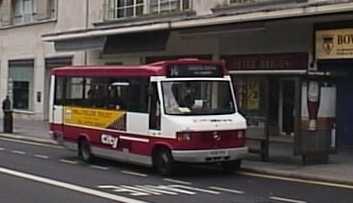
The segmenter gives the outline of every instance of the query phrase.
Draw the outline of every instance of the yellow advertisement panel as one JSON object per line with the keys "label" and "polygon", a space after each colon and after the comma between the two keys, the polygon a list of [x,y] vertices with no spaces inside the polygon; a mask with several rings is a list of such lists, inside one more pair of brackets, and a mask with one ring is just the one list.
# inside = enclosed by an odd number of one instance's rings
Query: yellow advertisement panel
{"label": "yellow advertisement panel", "polygon": [[64,107],[64,124],[69,125],[78,125],[90,127],[103,128],[115,129],[124,130],[126,129],[126,112],[124,111],[109,110],[101,109],[88,108],[74,107]]}

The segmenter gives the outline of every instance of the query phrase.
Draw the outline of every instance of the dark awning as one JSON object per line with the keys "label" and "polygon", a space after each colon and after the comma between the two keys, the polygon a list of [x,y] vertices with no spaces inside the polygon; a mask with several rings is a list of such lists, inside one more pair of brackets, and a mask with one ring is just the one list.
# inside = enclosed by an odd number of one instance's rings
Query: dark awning
{"label": "dark awning", "polygon": [[63,40],[55,42],[55,47],[56,51],[76,51],[94,49],[103,49],[107,38],[107,37],[102,36],[104,37],[95,37],[89,38],[73,39]]}
{"label": "dark awning", "polygon": [[116,35],[108,36],[105,44],[103,52],[106,54],[112,54],[127,53],[138,52],[157,51],[161,51],[165,50],[167,42],[169,38],[169,31],[152,31],[154,32],[133,33],[120,35]]}

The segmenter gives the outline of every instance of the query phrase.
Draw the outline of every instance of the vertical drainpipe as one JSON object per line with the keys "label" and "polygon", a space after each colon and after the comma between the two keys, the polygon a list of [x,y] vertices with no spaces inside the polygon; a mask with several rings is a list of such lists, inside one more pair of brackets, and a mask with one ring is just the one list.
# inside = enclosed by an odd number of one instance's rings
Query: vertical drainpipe
{"label": "vertical drainpipe", "polygon": [[[86,9],[85,23],[85,27],[86,31],[88,29],[89,21],[89,0],[86,0],[86,6],[85,11]],[[84,65],[88,65],[88,54],[87,50],[84,50]]]}

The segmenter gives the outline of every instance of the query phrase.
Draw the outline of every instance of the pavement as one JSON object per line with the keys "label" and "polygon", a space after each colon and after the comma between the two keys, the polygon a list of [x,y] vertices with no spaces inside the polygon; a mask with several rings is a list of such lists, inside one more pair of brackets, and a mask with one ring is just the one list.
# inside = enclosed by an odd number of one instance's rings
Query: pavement
{"label": "pavement", "polygon": [[[328,164],[303,165],[301,161],[301,157],[297,157],[293,155],[292,146],[287,143],[277,144],[270,144],[270,162],[261,162],[259,154],[249,154],[247,158],[243,161],[242,168],[242,172],[249,173],[256,173],[275,176],[279,176],[285,178],[290,178],[301,179],[307,181],[318,181],[333,184],[353,185],[353,148],[340,149],[336,153],[330,154],[329,160]],[[49,144],[57,144],[50,137],[48,133],[49,127],[46,121],[16,119],[14,122],[14,133],[0,133],[0,137],[37,142]],[[0,132],[4,132],[2,125],[0,127]],[[0,119],[1,124],[3,123]]]}

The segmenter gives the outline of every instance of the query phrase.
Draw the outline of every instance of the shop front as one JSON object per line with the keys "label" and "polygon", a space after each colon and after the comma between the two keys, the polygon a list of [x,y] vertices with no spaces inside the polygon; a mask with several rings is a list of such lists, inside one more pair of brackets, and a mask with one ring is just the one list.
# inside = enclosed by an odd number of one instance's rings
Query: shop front
{"label": "shop front", "polygon": [[[334,88],[327,83],[326,78],[322,78],[308,72],[309,59],[308,54],[304,53],[257,54],[249,55],[228,55],[221,57],[225,60],[233,79],[241,112],[245,115],[248,121],[248,131],[247,136],[249,140],[249,145],[253,145],[253,143],[260,143],[260,150],[263,160],[269,160],[278,150],[271,146],[275,145],[282,144],[287,152],[290,151],[289,156],[301,155],[304,162],[316,158],[327,161],[328,157],[328,144],[332,123],[332,105],[333,101],[325,99],[334,96]],[[324,98],[322,103],[318,100],[318,95]],[[283,150],[278,153],[281,155],[287,154]],[[314,86],[319,83],[321,86]]]}
{"label": "shop front", "polygon": [[336,99],[337,97],[336,113],[337,115],[335,125],[335,133],[336,137],[335,142],[338,148],[353,147],[353,106],[352,108],[353,100],[353,25],[349,22],[336,22],[336,23],[316,25],[316,56],[318,68],[321,71],[329,72],[335,76],[335,83],[337,90]]}
{"label": "shop front", "polygon": [[283,54],[264,54],[242,55],[231,55],[223,56],[234,81],[234,85],[236,89],[239,108],[246,117],[248,121],[248,139],[262,143],[262,153],[266,153],[263,157],[264,161],[269,158],[269,146],[271,142],[278,142],[289,143],[293,148],[293,153],[295,150],[295,142],[299,132],[299,128],[298,124],[301,118],[301,83],[307,70],[308,58],[308,53],[287,53]]}

